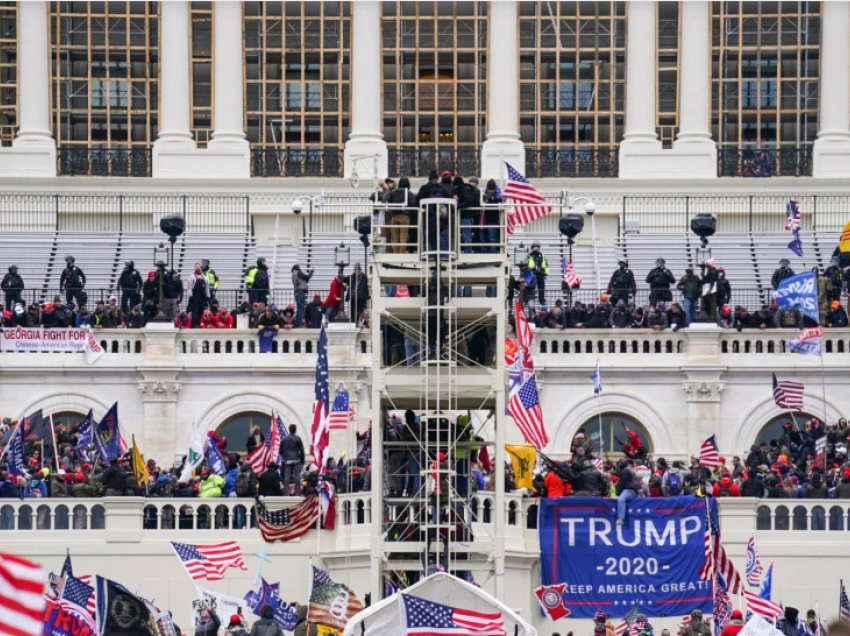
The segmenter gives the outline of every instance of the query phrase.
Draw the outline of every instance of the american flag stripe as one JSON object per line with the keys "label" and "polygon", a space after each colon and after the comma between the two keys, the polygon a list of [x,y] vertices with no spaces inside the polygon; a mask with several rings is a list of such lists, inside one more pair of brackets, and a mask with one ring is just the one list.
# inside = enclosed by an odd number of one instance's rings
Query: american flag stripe
{"label": "american flag stripe", "polygon": [[532,335],[529,324],[520,304],[515,301],[515,322],[518,342],[516,359],[511,375],[512,384],[506,411],[513,419],[526,441],[541,450],[550,442],[545,428],[531,353],[532,343]]}
{"label": "american flag stripe", "polygon": [[773,377],[773,395],[775,403],[781,408],[788,409],[803,409],[803,404],[804,384],[791,381],[778,381],[774,372]]}
{"label": "american flag stripe", "polygon": [[716,441],[716,437],[713,435],[704,441],[701,446],[699,456],[700,465],[711,468],[715,468],[720,466],[720,457]]}
{"label": "american flag stripe", "polygon": [[845,622],[850,622],[850,599],[847,594],[843,581],[840,582],[840,596],[839,619]]}
{"label": "american flag stripe", "polygon": [[269,463],[273,462],[277,463],[279,459],[281,441],[287,434],[279,415],[273,412],[271,419],[271,425],[269,435],[265,440],[263,444],[258,445],[246,458],[246,461],[257,476],[264,472]]}
{"label": "american flag stripe", "polygon": [[0,636],[41,636],[44,627],[43,618],[45,603],[44,591],[48,573],[35,563],[10,554],[0,553]]}
{"label": "american flag stripe", "polygon": [[621,620],[615,628],[615,636],[622,636],[628,631],[630,626],[635,620],[637,616],[640,612],[638,604],[635,604]]}
{"label": "american flag stripe", "polygon": [[732,595],[739,594],[744,590],[743,580],[722,545],[719,527],[710,507],[708,499],[706,503],[706,523],[705,546],[705,558],[699,572],[700,580],[713,581],[715,576],[720,575],[727,584],[727,592]]}
{"label": "american flag stripe", "polygon": [[260,531],[266,543],[281,542],[289,541],[302,536],[316,525],[319,514],[318,495],[310,495],[299,504],[289,509],[289,522],[285,525],[277,525],[269,521],[264,513],[264,504],[260,503],[257,518]]}
{"label": "american flag stripe", "polygon": [[566,261],[566,259],[562,259],[562,271],[564,280],[570,290],[581,285],[582,280],[579,277],[575,275],[573,265],[571,262]]}
{"label": "american flag stripe", "polygon": [[800,222],[801,218],[800,215],[799,202],[791,200],[786,204],[786,212],[787,218],[785,226],[785,230],[789,230],[793,231],[800,228]]}
{"label": "american flag stripe", "polygon": [[454,607],[403,594],[402,601],[407,636],[505,636],[506,632],[501,612],[486,613]]}
{"label": "american flag stripe", "polygon": [[194,545],[171,542],[176,554],[193,580],[205,579],[210,580],[222,580],[225,572],[229,567],[235,567],[247,571],[242,555],[241,549],[235,541],[223,542],[225,543],[206,545]]}
{"label": "american flag stripe", "polygon": [[755,614],[772,620],[775,616],[784,614],[784,609],[778,604],[763,598],[758,594],[748,590],[744,590],[743,595],[747,605],[748,610]]}
{"label": "american flag stripe", "polygon": [[346,429],[349,421],[353,421],[354,410],[350,406],[349,393],[346,391],[342,391],[335,396],[329,419],[329,427],[331,430],[336,429]]}
{"label": "american flag stripe", "polygon": [[326,460],[325,454],[329,444],[329,403],[327,341],[326,328],[322,325],[319,342],[317,349],[317,363],[315,383],[315,399],[313,407],[313,419],[311,429],[311,451],[313,459],[321,474],[324,468]]}
{"label": "american flag stripe", "polygon": [[506,186],[503,193],[503,199],[514,204],[513,209],[507,216],[507,232],[513,235],[515,227],[525,225],[550,213],[552,209],[546,200],[522,174],[505,161],[507,172]]}

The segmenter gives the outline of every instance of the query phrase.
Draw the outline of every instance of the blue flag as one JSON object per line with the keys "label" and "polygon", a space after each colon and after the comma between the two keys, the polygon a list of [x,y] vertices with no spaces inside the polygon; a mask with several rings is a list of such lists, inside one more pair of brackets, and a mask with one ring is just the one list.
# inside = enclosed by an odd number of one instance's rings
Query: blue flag
{"label": "blue flag", "polygon": [[602,391],[601,372],[598,359],[597,361],[595,372],[590,376],[589,376],[593,383],[594,387],[594,393],[599,395]]}
{"label": "blue flag", "polygon": [[773,292],[773,296],[779,306],[789,310],[797,308],[807,317],[817,323],[819,322],[817,285],[816,274],[814,270],[790,277],[781,281],[777,289]]}
{"label": "blue flag", "polygon": [[78,441],[76,447],[77,454],[85,461],[90,461],[88,454],[88,447],[93,444],[93,413],[91,408],[85,419],[80,423],[78,431]]}
{"label": "blue flag", "polygon": [[771,600],[772,590],[772,573],[773,563],[771,563],[762,581],[759,593],[760,597],[766,600]]}
{"label": "blue flag", "polygon": [[211,440],[207,438],[204,451],[204,455],[210,467],[216,474],[223,475],[227,473],[227,468],[220,450],[216,444]]}
{"label": "blue flag", "polygon": [[797,228],[792,231],[793,237],[792,241],[788,244],[788,248],[793,252],[799,257],[803,257],[803,248],[799,232],[799,228]]}
{"label": "blue flag", "polygon": [[272,352],[272,343],[277,333],[277,332],[273,327],[267,327],[259,331],[259,353],[268,353]]}
{"label": "blue flag", "polygon": [[95,429],[94,434],[96,445],[102,458],[108,463],[111,457],[121,457],[127,448],[123,448],[118,421],[118,403],[116,402],[101,420]]}
{"label": "blue flag", "polygon": [[269,584],[262,578],[261,588],[257,591],[250,591],[245,597],[245,601],[253,610],[255,615],[260,616],[263,605],[270,605],[274,611],[274,620],[285,630],[294,630],[298,621],[297,610],[293,607],[279,598],[279,583],[273,584]]}
{"label": "blue flag", "polygon": [[21,475],[25,472],[24,453],[24,443],[23,434],[20,423],[16,428],[7,447],[8,461],[8,472],[16,477]]}

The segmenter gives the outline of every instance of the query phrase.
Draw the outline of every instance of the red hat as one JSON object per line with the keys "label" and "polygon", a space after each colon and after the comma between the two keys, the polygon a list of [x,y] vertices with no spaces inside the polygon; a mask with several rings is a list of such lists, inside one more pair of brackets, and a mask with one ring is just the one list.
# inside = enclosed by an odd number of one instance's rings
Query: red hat
{"label": "red hat", "polygon": [[722,456],[719,456],[719,461],[721,464],[725,464],[726,458]]}
{"label": "red hat", "polygon": [[242,626],[242,622],[241,617],[237,614],[235,614],[231,616],[229,626],[228,624],[228,629],[233,627],[236,626]]}
{"label": "red hat", "polygon": [[73,479],[73,475],[70,473],[66,473],[64,476],[64,478],[65,482],[70,483],[71,483]]}
{"label": "red hat", "polygon": [[83,471],[87,471],[90,470],[91,466],[87,463],[83,463],[82,465],[82,469]]}
{"label": "red hat", "polygon": [[721,310],[722,315],[727,316],[729,316],[731,312],[730,308],[727,306],[723,306]]}
{"label": "red hat", "polygon": [[441,178],[447,177],[451,177],[453,175],[448,171],[443,171],[441,174]]}
{"label": "red hat", "polygon": [[84,481],[84,477],[82,473],[77,473],[76,472],[75,479],[77,483],[81,483]]}
{"label": "red hat", "polygon": [[148,279],[153,279],[155,276],[155,272],[153,271],[149,271],[148,274]]}
{"label": "red hat", "polygon": [[743,616],[741,611],[736,609],[732,611],[731,618],[733,620],[740,620],[744,617]]}
{"label": "red hat", "polygon": [[850,468],[846,468],[843,473],[843,477],[850,478]]}

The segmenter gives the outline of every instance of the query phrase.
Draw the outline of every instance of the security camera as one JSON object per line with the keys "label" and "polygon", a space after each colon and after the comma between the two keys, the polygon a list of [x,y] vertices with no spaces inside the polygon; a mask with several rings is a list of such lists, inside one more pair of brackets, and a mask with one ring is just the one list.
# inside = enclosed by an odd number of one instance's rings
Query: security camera
{"label": "security camera", "polygon": [[295,199],[292,203],[291,205],[293,213],[296,215],[300,214],[302,212],[303,206],[302,201],[299,199]]}
{"label": "security camera", "polygon": [[587,201],[585,204],[584,208],[587,215],[591,216],[595,213],[596,209],[596,204],[592,201]]}

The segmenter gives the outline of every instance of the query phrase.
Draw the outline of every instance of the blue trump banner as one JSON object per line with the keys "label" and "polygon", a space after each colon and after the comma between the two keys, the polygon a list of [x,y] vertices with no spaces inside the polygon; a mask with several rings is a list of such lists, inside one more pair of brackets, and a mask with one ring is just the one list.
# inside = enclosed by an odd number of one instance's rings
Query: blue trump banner
{"label": "blue trump banner", "polygon": [[779,306],[788,309],[798,308],[803,314],[815,322],[819,324],[818,299],[816,273],[812,271],[789,277],[780,282],[777,289],[773,292],[773,296]]}
{"label": "blue trump banner", "polygon": [[665,498],[640,498],[629,501],[627,523],[616,526],[616,501],[585,497],[540,499],[539,532],[542,584],[549,587],[546,609],[558,600],[551,590],[560,596],[561,606],[555,609],[560,615],[575,618],[592,618],[599,609],[611,616],[623,615],[637,603],[646,616],[681,615],[697,609],[709,614],[714,606],[711,582],[701,580],[699,573],[705,559],[706,503],[712,506],[712,514],[716,514],[716,501],[690,496]]}
{"label": "blue trump banner", "polygon": [[271,353],[273,348],[273,341],[277,334],[277,331],[272,327],[266,327],[259,331],[259,353]]}

